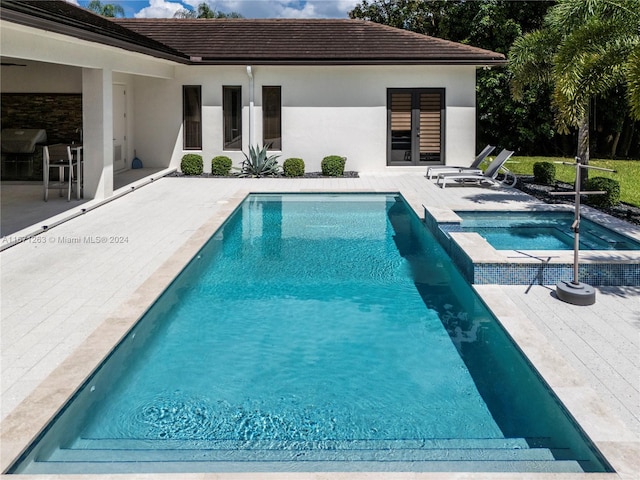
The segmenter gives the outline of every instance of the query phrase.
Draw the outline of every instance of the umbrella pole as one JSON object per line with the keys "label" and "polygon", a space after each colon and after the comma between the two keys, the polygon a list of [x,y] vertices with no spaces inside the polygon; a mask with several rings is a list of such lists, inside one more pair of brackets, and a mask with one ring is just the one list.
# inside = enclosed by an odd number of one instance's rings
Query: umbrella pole
{"label": "umbrella pole", "polygon": [[580,203],[582,194],[602,194],[607,193],[602,191],[585,192],[581,191],[581,168],[592,169],[604,171],[614,172],[614,170],[591,166],[583,164],[580,158],[576,157],[576,162],[572,164],[567,162],[557,162],[569,165],[573,165],[576,170],[575,193],[563,192],[553,192],[557,195],[575,195],[574,221],[572,227],[574,234],[574,248],[573,277],[572,281],[561,281],[556,286],[556,295],[561,300],[571,304],[585,306],[595,304],[595,290],[592,286],[579,282],[579,249],[580,243],[579,239],[580,221]]}

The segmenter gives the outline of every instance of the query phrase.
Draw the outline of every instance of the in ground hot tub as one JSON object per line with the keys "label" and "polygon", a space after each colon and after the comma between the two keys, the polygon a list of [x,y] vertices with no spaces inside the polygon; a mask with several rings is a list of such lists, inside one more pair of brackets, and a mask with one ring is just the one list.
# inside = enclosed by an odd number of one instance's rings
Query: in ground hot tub
{"label": "in ground hot tub", "polygon": [[[574,250],[574,234],[572,228],[575,213],[567,211],[534,211],[518,212],[480,211],[455,211],[462,220],[459,224],[442,225],[441,228],[446,231],[475,232],[484,238],[497,250]],[[640,250],[640,242],[582,217],[580,224],[580,250]]]}
{"label": "in ground hot tub", "polygon": [[[425,207],[425,223],[447,251],[469,282],[476,284],[528,285],[533,284],[553,285],[573,278],[573,233],[571,229],[574,215],[572,207],[555,205],[535,210],[517,211],[454,211],[447,209]],[[580,281],[595,286],[640,286],[640,228],[612,217],[606,220],[602,214],[595,215],[588,212],[582,215],[581,224],[580,266],[579,271]]]}

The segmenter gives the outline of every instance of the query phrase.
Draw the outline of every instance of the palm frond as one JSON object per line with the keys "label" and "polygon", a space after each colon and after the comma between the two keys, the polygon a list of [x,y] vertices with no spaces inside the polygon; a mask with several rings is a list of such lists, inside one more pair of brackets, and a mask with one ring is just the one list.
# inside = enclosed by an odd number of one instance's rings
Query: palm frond
{"label": "palm frond", "polygon": [[545,19],[545,24],[548,28],[557,29],[564,32],[570,32],[579,27],[586,22],[593,18],[608,18],[619,24],[633,24],[637,25],[640,14],[640,0],[561,0],[554,7],[550,9]]}
{"label": "palm frond", "polygon": [[560,112],[561,122],[577,127],[584,117],[590,98],[601,94],[623,84],[625,80],[625,64],[630,53],[640,41],[640,37],[630,32],[625,32],[614,19],[592,18],[580,27],[576,28],[562,40],[554,59],[553,79],[555,79],[554,90],[554,101]]}
{"label": "palm frond", "polygon": [[517,99],[522,99],[525,88],[530,85],[550,83],[552,79],[551,75],[553,65],[552,60],[559,41],[558,35],[549,29],[541,29],[524,35],[516,40],[509,51],[508,60],[508,69],[511,76],[511,87],[512,95]]}

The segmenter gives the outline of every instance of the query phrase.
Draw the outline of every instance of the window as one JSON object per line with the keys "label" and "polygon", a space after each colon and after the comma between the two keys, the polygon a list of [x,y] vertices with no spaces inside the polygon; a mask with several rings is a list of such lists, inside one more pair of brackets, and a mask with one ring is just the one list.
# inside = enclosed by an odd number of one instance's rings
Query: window
{"label": "window", "polygon": [[282,150],[281,119],[281,86],[262,86],[263,118],[263,145],[270,145],[270,149],[277,150]]}
{"label": "window", "polygon": [[202,126],[201,121],[202,117],[201,91],[201,86],[196,86],[191,85],[187,86],[183,86],[183,148],[186,150],[202,150]]}
{"label": "window", "polygon": [[223,86],[223,108],[224,150],[242,150],[242,92],[240,86]]}

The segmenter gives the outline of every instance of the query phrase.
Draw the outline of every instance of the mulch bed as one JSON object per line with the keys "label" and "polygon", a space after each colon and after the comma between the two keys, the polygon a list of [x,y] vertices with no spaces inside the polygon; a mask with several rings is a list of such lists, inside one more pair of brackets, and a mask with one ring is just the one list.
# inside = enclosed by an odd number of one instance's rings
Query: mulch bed
{"label": "mulch bed", "polygon": [[[574,185],[558,182],[554,185],[542,185],[533,183],[533,177],[519,176],[516,188],[549,204],[574,204],[573,198],[568,196],[553,196],[548,193],[555,191],[574,191]],[[614,207],[602,208],[598,207],[598,210],[636,225],[640,225],[640,208],[625,203],[621,203]]]}
{"label": "mulch bed", "polygon": [[[345,171],[342,176],[325,176],[320,172],[311,172],[305,173],[303,177],[286,177],[283,175],[272,176],[259,178],[358,178],[359,176],[357,171]],[[189,177],[198,178],[238,178],[238,175],[220,176],[216,176],[209,173],[203,173],[200,175],[189,175]],[[180,172],[174,172],[167,176],[176,177],[183,177],[188,176]],[[251,177],[242,177],[245,178],[253,178]]]}

